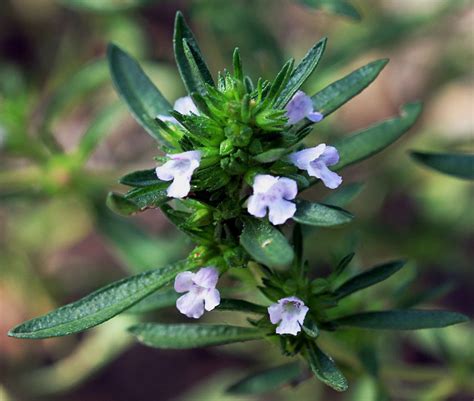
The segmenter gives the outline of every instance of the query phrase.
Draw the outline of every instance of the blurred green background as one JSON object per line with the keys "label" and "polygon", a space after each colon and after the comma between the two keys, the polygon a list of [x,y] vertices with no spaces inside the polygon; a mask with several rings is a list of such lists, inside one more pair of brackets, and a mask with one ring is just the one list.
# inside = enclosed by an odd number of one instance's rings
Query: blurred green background
{"label": "blurred green background", "polygon": [[[361,309],[407,305],[422,297],[425,305],[456,310],[472,316],[474,301],[474,224],[472,183],[432,172],[416,164],[406,153],[411,149],[437,151],[473,151],[474,113],[474,2],[458,0],[351,0],[352,7],[341,1],[225,0],[3,0],[0,6],[0,330],[0,400],[115,401],[145,400],[236,401],[250,398],[223,395],[226,386],[247,373],[283,360],[276,349],[256,344],[187,351],[158,351],[134,345],[124,329],[141,317],[126,314],[80,336],[32,342],[7,338],[5,334],[13,325],[82,296],[115,279],[148,268],[157,267],[185,255],[192,245],[155,210],[125,220],[104,209],[105,195],[125,172],[154,166],[153,156],[158,152],[152,138],[132,119],[113,91],[104,56],[107,42],[114,41],[140,60],[156,84],[171,101],[185,94],[172,58],[172,30],[175,11],[182,10],[196,34],[212,72],[230,65],[233,47],[240,46],[245,68],[252,76],[272,77],[287,57],[299,59],[322,35],[330,38],[323,61],[304,88],[310,94],[377,57],[390,57],[389,65],[368,89],[318,126],[307,142],[314,144],[341,136],[396,114],[401,104],[421,98],[425,110],[416,128],[384,153],[344,172],[345,183],[364,182],[363,190],[347,208],[357,216],[355,223],[341,229],[308,231],[305,239],[314,276],[329,272],[329,264],[355,249],[355,270],[399,256],[409,260],[409,267],[389,281],[352,298]],[[380,387],[394,400],[473,400],[474,340],[472,325],[459,325],[444,330],[372,335],[358,330],[320,338],[348,375],[351,387],[347,394],[336,394],[314,379],[252,400],[378,400]],[[379,370],[361,366],[367,344],[376,345]],[[148,317],[175,321],[181,319],[173,308]],[[209,314],[208,321],[228,320],[226,313]],[[319,199],[329,194],[323,190],[313,190]]]}

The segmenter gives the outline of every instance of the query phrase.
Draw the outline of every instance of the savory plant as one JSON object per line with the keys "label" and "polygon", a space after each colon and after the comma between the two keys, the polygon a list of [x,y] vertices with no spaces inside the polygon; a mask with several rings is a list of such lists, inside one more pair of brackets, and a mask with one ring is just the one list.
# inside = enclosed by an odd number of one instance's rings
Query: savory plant
{"label": "savory plant", "polygon": [[[328,144],[306,147],[302,142],[318,123],[368,86],[386,65],[388,60],[377,60],[358,69],[312,96],[301,91],[302,85],[317,67],[326,46],[326,38],[316,43],[296,67],[290,59],[273,80],[259,79],[255,81],[245,74],[238,48],[234,52],[232,72],[227,70],[218,74],[215,82],[203,58],[195,38],[179,12],[175,21],[174,48],[177,66],[189,95],[176,101],[174,109],[131,57],[115,45],[109,45],[108,53],[111,75],[117,91],[136,119],[157,142],[166,155],[157,157],[158,166],[126,175],[119,182],[132,188],[124,194],[110,193],[106,202],[112,210],[127,216],[157,207],[197,245],[186,259],[167,266],[128,277],[102,288],[80,300],[13,328],[8,335],[19,338],[37,339],[67,335],[89,329],[125,311],[146,311],[176,302],[177,311],[192,319],[199,319],[208,311],[219,309],[246,313],[250,316],[246,327],[223,324],[173,324],[141,323],[129,328],[139,341],[152,347],[180,349],[254,340],[273,342],[286,356],[299,356],[320,380],[339,392],[348,389],[347,380],[330,357],[317,345],[320,332],[350,328],[408,330],[442,327],[466,321],[466,315],[440,310],[405,309],[340,313],[337,306],[342,299],[388,278],[404,266],[402,260],[384,263],[342,281],[343,273],[354,255],[345,256],[327,277],[311,278],[309,264],[303,257],[303,225],[327,227],[350,223],[354,216],[340,207],[351,196],[352,186],[342,186],[343,178],[338,172],[344,167],[363,160],[387,147],[413,126],[421,110],[420,103],[404,105],[401,115]],[[253,280],[254,286],[266,303],[226,297],[230,290],[222,284],[225,274],[244,270]],[[336,192],[330,198],[332,202],[316,202],[300,199],[301,192],[319,183]],[[281,382],[301,377],[301,366],[293,363],[267,371]]]}

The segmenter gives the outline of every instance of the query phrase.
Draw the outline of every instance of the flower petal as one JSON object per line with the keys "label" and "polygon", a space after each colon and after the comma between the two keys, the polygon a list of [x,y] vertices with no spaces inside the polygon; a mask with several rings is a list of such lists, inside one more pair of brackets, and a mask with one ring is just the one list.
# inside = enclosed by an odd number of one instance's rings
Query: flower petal
{"label": "flower petal", "polygon": [[199,270],[195,275],[193,280],[195,284],[199,286],[204,288],[211,289],[215,288],[219,277],[218,271],[213,267],[204,267]]}
{"label": "flower petal", "polygon": [[291,125],[295,124],[305,118],[309,114],[313,111],[313,107],[311,98],[302,91],[298,91],[288,103],[286,106],[286,115],[288,119],[288,124]]}
{"label": "flower petal", "polygon": [[[199,163],[201,159],[202,154],[201,151],[193,150],[195,151],[188,151],[180,153],[174,154],[169,154],[167,155],[170,159],[175,160],[183,160],[196,161]],[[192,167],[196,164],[191,164]]]}
{"label": "flower petal", "polygon": [[302,325],[303,325],[306,315],[309,310],[309,309],[306,305],[302,304],[298,309],[298,313],[296,317],[297,321]]}
{"label": "flower petal", "polygon": [[176,118],[171,116],[165,115],[157,115],[156,117],[160,120],[164,122],[168,122],[179,125],[179,123],[176,119]]}
{"label": "flower petal", "polygon": [[301,331],[301,327],[298,321],[294,318],[283,318],[280,323],[276,330],[277,335],[278,334],[285,334],[296,335]]}
{"label": "flower petal", "polygon": [[171,185],[167,188],[167,195],[170,197],[179,199],[183,198],[189,194],[191,187],[190,182],[190,178],[184,177],[176,176],[173,181]]}
{"label": "flower petal", "polygon": [[283,198],[287,200],[291,200],[295,198],[298,192],[298,189],[297,184],[295,180],[283,177],[279,179],[277,184],[275,184],[276,189],[280,192]]}
{"label": "flower petal", "polygon": [[204,313],[204,301],[202,293],[195,291],[191,291],[184,295],[179,298],[176,303],[177,308],[180,312],[188,317],[197,319],[201,317]]}
{"label": "flower petal", "polygon": [[278,181],[278,177],[275,177],[271,175],[265,174],[260,174],[256,176],[255,176],[254,180],[253,185],[254,194],[261,193],[265,193],[270,190],[272,186],[276,184]]}
{"label": "flower petal", "polygon": [[321,144],[315,147],[305,149],[291,154],[289,157],[292,163],[297,167],[302,170],[306,170],[310,162],[317,160],[324,152],[326,148],[326,144]]}
{"label": "flower petal", "polygon": [[281,304],[279,303],[274,303],[267,308],[270,320],[272,324],[276,324],[280,322],[282,318],[283,308]]}
{"label": "flower petal", "polygon": [[336,148],[332,146],[326,146],[326,147],[323,153],[320,158],[327,166],[331,166],[337,164],[339,161],[339,154]]}
{"label": "flower petal", "polygon": [[280,199],[273,202],[268,206],[269,210],[269,219],[272,224],[277,225],[283,224],[296,213],[296,205],[292,202],[282,199]]}
{"label": "flower petal", "polygon": [[185,271],[185,272],[180,273],[176,276],[174,284],[174,289],[179,293],[190,291],[194,284],[193,281],[194,275],[196,274],[189,271]]}
{"label": "flower petal", "polygon": [[315,111],[311,111],[313,112],[308,113],[306,117],[311,121],[315,123],[320,122],[323,118],[323,114],[319,112]]}
{"label": "flower petal", "polygon": [[266,214],[267,213],[266,202],[264,201],[260,195],[253,195],[249,197],[247,204],[247,209],[249,213],[250,214],[256,217],[263,218]]}
{"label": "flower petal", "polygon": [[210,311],[220,304],[220,294],[218,290],[214,288],[208,290],[208,291],[204,297],[205,309],[208,311]]}
{"label": "flower petal", "polygon": [[194,114],[199,115],[199,112],[191,97],[189,96],[185,96],[180,98],[179,98],[175,101],[174,106],[174,110],[184,115],[189,115],[193,113]]}
{"label": "flower petal", "polygon": [[156,167],[155,172],[157,176],[160,180],[167,181],[171,181],[174,177],[174,173],[167,161],[164,165]]}
{"label": "flower petal", "polygon": [[310,164],[308,171],[308,175],[321,179],[326,187],[332,189],[336,189],[342,182],[342,177],[334,172],[330,171],[326,165],[323,161],[318,161]]}

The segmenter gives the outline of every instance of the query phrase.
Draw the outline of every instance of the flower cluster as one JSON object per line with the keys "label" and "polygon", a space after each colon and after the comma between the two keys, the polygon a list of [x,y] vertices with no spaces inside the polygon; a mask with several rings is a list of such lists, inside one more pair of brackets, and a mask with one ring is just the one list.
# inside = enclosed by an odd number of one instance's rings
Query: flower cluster
{"label": "flower cluster", "polygon": [[[295,215],[296,209],[295,199],[298,193],[298,182],[291,178],[266,174],[254,174],[252,184],[253,193],[244,203],[249,214],[258,218],[263,218],[268,215],[269,221],[274,225],[282,225]],[[196,274],[189,271],[178,274],[175,280],[175,291],[187,293],[178,299],[176,305],[179,311],[188,317],[199,318],[203,315],[205,310],[210,311],[220,304],[219,291],[215,288],[218,280],[218,272],[213,266],[201,268]],[[167,154],[167,162],[155,169],[158,179],[172,182],[167,189],[167,195],[172,198],[182,199],[189,196],[193,174],[199,168],[203,153],[203,150],[188,150],[184,152]],[[328,168],[338,163],[339,156],[336,148],[321,144],[315,147],[299,150],[285,155],[284,162],[291,164],[313,177],[320,179],[327,188],[335,189],[341,184],[342,178]],[[272,324],[279,324],[276,330],[277,334],[297,335],[300,331],[305,317],[309,309],[302,300],[295,296],[281,298],[267,309]],[[286,124],[289,126],[297,124],[306,119],[314,123],[323,120],[323,115],[313,109],[311,98],[299,89],[285,107]],[[186,120],[183,116],[200,116],[199,112],[191,97],[187,96],[176,100],[174,107],[174,115],[181,117],[182,125],[176,117],[161,115],[157,116],[161,121],[171,124],[175,130],[182,130]]]}

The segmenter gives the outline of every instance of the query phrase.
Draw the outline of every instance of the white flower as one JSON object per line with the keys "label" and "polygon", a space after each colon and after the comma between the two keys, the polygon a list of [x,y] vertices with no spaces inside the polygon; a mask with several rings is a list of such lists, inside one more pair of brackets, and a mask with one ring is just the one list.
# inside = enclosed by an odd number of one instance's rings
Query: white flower
{"label": "white flower", "polygon": [[295,124],[305,118],[307,118],[311,121],[316,123],[323,119],[323,115],[320,113],[314,110],[312,102],[311,97],[307,96],[303,91],[298,91],[292,98],[285,107],[289,125]]}
{"label": "white flower", "polygon": [[[177,99],[174,104],[173,109],[178,112],[184,115],[188,115],[193,114],[199,115],[199,112],[196,106],[193,102],[191,96],[186,96]],[[170,122],[175,124],[179,124],[177,120],[174,117],[166,115],[159,115],[157,116],[160,120]]]}
{"label": "white flower", "polygon": [[168,187],[167,191],[168,197],[179,198],[183,198],[190,192],[190,183],[193,172],[199,167],[201,158],[201,151],[187,151],[187,152],[175,154],[170,154],[166,155],[171,159],[163,165],[156,168],[156,174],[159,179],[165,181],[169,181],[173,180],[172,184]]}
{"label": "white flower", "polygon": [[216,269],[212,267],[203,267],[196,273],[188,271],[178,274],[175,279],[174,288],[179,293],[188,292],[179,298],[176,303],[177,308],[180,312],[188,317],[198,319],[204,314],[204,310],[211,311],[220,303],[220,292],[215,288],[218,280],[218,273]]}
{"label": "white flower", "polygon": [[322,180],[325,186],[331,189],[337,188],[342,182],[342,177],[328,169],[328,166],[336,165],[339,161],[339,155],[337,149],[334,147],[321,144],[315,147],[302,150],[294,153],[289,156],[292,163],[302,170],[306,170],[309,175]]}
{"label": "white flower", "polygon": [[268,311],[271,323],[276,324],[280,323],[276,329],[276,334],[287,334],[296,335],[300,332],[306,315],[309,309],[302,300],[294,296],[279,299],[278,302],[268,307]]}
{"label": "white flower", "polygon": [[254,194],[249,198],[247,206],[248,212],[252,215],[261,218],[265,216],[268,208],[269,219],[272,224],[277,225],[285,223],[287,219],[291,218],[294,214],[296,210],[296,205],[289,201],[296,197],[297,193],[297,183],[293,179],[276,177],[269,175],[257,175],[254,180],[253,187]]}

